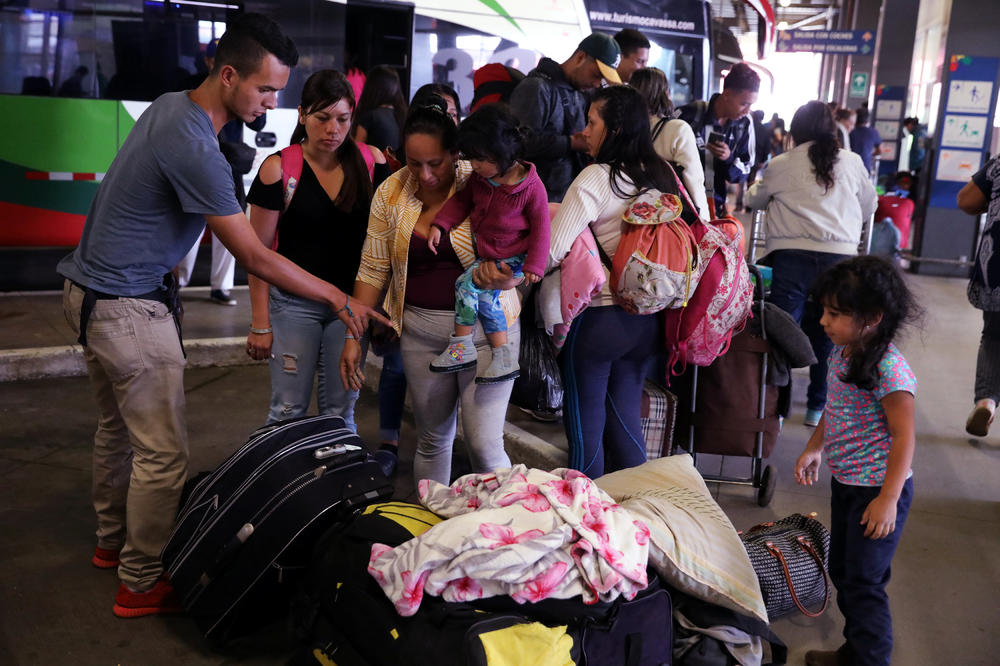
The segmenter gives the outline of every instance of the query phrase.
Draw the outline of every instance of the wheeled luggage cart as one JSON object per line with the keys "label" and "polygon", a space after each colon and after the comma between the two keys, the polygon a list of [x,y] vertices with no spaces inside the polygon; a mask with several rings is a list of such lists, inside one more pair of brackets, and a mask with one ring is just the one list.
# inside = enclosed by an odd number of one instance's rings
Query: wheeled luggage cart
{"label": "wheeled luggage cart", "polygon": [[[777,388],[766,384],[769,349],[766,336],[763,279],[759,270],[751,264],[749,268],[755,279],[754,315],[760,319],[761,337],[756,336],[747,329],[733,336],[729,351],[704,370],[693,365],[690,371],[690,394],[688,404],[688,435],[687,450],[697,462],[697,452],[727,456],[749,456],[752,460],[750,477],[733,477],[709,474],[702,475],[706,481],[744,485],[749,485],[757,490],[756,499],[759,506],[767,506],[772,500],[776,485],[776,473],[773,466],[762,463],[775,444],[780,426],[777,414]],[[756,403],[755,418],[741,417],[738,412],[739,404],[726,404],[721,407],[732,412],[724,419],[712,418],[713,429],[722,432],[724,441],[699,441],[699,437],[706,429],[704,422],[699,423],[698,408],[699,379],[701,373],[708,373],[711,383],[746,389],[745,381],[750,374],[754,375],[750,388],[756,388]],[[752,433],[753,440],[749,452],[745,446],[746,435]],[[721,394],[714,393],[711,398],[716,401]]]}

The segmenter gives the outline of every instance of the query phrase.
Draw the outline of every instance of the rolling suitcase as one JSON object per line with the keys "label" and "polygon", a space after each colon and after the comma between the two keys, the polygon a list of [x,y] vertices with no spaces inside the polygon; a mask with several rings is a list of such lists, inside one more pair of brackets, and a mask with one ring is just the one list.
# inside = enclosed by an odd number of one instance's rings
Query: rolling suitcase
{"label": "rolling suitcase", "polygon": [[192,489],[179,514],[175,530],[160,554],[165,570],[185,608],[208,638],[225,639],[252,631],[286,609],[294,577],[305,567],[317,538],[332,525],[347,518],[356,508],[390,497],[394,490],[377,463],[366,454],[359,437],[337,416],[317,416],[284,422],[258,429],[243,446]]}
{"label": "rolling suitcase", "polygon": [[894,226],[900,231],[900,249],[906,250],[910,248],[910,232],[915,205],[913,200],[893,194],[886,194],[878,198],[878,203],[875,215],[875,223],[887,218],[891,218]]}

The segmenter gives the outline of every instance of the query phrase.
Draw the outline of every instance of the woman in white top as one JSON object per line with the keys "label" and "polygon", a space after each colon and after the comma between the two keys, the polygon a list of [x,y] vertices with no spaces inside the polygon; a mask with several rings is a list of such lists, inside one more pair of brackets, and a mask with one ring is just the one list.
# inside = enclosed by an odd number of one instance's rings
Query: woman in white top
{"label": "woman in white top", "polygon": [[823,308],[809,300],[809,291],[816,278],[834,264],[857,254],[863,223],[873,215],[877,204],[877,195],[859,156],[839,147],[833,115],[825,103],[813,101],[797,109],[789,130],[796,147],[772,159],[762,178],[752,186],[746,196],[747,206],[767,209],[766,246],[768,253],[764,261],[773,267],[773,282],[770,300],[794,317],[809,336],[819,363],[811,367],[807,402],[806,425],[816,426],[825,407],[827,360],[833,345],[818,324]]}
{"label": "woman in white top", "polygon": [[648,109],[654,149],[659,156],[681,167],[679,174],[702,219],[710,219],[705,188],[705,175],[695,136],[689,124],[683,120],[672,118],[674,108],[669,96],[669,83],[663,71],[657,68],[645,68],[634,72],[629,85],[638,91],[644,98]]}
{"label": "woman in white top", "polygon": [[[610,472],[645,462],[645,447],[640,424],[640,406],[643,383],[654,356],[662,349],[662,334],[656,315],[631,315],[613,302],[607,283],[588,308],[576,317],[560,356],[565,391],[564,422],[570,447],[570,466],[594,478]],[[550,267],[558,264],[567,256],[577,236],[590,226],[600,247],[613,259],[624,227],[622,215],[635,195],[650,188],[677,195],[678,187],[668,165],[654,152],[646,112],[640,93],[627,86],[611,86],[594,92],[583,135],[595,163],[585,168],[572,183],[551,223]]]}

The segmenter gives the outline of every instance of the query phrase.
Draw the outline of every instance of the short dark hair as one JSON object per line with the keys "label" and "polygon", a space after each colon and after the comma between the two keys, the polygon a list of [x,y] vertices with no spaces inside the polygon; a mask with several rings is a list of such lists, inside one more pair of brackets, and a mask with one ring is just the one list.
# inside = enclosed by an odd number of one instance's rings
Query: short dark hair
{"label": "short dark hair", "polygon": [[620,48],[623,57],[627,56],[642,48],[650,48],[650,42],[642,33],[637,30],[629,28],[624,28],[613,36]]}
{"label": "short dark hair", "polygon": [[870,114],[868,109],[864,107],[859,107],[856,112],[856,124],[860,126],[867,125],[869,121]]}
{"label": "short dark hair", "polygon": [[760,85],[760,77],[750,66],[745,63],[735,63],[724,80],[723,89],[728,90],[758,92]]}
{"label": "short dark hair", "polygon": [[243,77],[256,73],[268,52],[288,67],[294,67],[298,60],[298,52],[292,40],[283,33],[277,23],[262,14],[248,13],[241,16],[229,25],[220,40],[216,51],[212,74],[217,74],[226,64],[232,67]]}
{"label": "short dark hair", "polygon": [[464,159],[488,160],[496,163],[500,175],[506,173],[523,154],[523,132],[517,119],[506,104],[495,103],[483,106],[466,118],[458,128],[458,147]]}
{"label": "short dark hair", "polygon": [[857,113],[853,110],[848,108],[843,107],[836,110],[834,114],[834,117],[837,122],[848,120]]}

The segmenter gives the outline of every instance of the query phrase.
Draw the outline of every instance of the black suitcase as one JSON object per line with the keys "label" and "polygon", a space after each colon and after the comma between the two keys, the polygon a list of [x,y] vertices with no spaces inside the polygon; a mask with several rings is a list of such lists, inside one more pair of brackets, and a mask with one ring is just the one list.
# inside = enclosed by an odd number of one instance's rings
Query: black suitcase
{"label": "black suitcase", "polygon": [[280,423],[257,430],[247,443],[192,489],[179,514],[175,530],[160,554],[166,573],[189,614],[208,638],[223,640],[252,631],[286,610],[295,577],[305,566],[318,537],[332,525],[347,518],[356,508],[390,497],[394,490],[376,462],[367,455],[358,436],[345,427],[342,417],[319,415]]}

